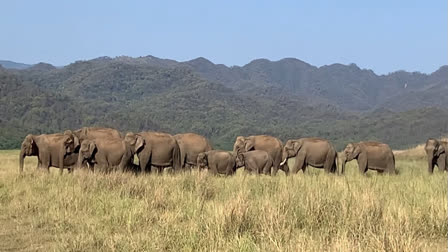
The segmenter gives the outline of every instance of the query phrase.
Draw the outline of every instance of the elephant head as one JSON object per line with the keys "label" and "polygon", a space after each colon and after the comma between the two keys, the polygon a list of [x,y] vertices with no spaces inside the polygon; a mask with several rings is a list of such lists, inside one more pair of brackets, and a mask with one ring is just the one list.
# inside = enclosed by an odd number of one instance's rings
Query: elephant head
{"label": "elephant head", "polygon": [[248,137],[238,136],[235,141],[233,151],[236,153],[241,153],[249,151],[254,149],[255,142],[254,137]]}
{"label": "elephant head", "polygon": [[431,138],[429,139],[428,139],[425,146],[425,150],[427,155],[428,163],[428,171],[432,174],[433,170],[435,162],[439,157],[441,155],[446,151],[444,147],[438,140]]}
{"label": "elephant head", "polygon": [[97,147],[94,141],[92,140],[84,140],[81,145],[80,149],[79,150],[78,160],[77,162],[78,168],[81,168],[81,166],[85,161],[90,162],[92,161],[97,150]]}
{"label": "elephant head", "polygon": [[238,153],[237,155],[236,153],[235,163],[237,168],[239,168],[245,166],[245,162],[244,155],[242,153]]}
{"label": "elephant head", "polygon": [[342,164],[342,168],[341,173],[344,174],[345,172],[345,167],[346,163],[353,160],[353,159],[357,159],[362,150],[362,146],[360,144],[354,143],[349,143],[345,148],[343,151],[342,160],[341,159]]}
{"label": "elephant head", "polygon": [[128,132],[125,136],[125,141],[128,145],[129,144],[132,154],[134,154],[140,152],[145,144],[145,141],[141,135],[132,133],[133,132]]}
{"label": "elephant head", "polygon": [[203,153],[199,153],[197,159],[197,163],[199,170],[204,169],[206,169],[208,166],[208,160],[207,153],[205,152],[201,152]]}
{"label": "elephant head", "polygon": [[80,142],[78,137],[70,130],[66,130],[64,133],[64,140],[63,138],[65,149],[65,153],[71,153],[76,151],[80,145]]}
{"label": "elephant head", "polygon": [[32,134],[28,134],[25,138],[21,145],[21,150],[19,158],[19,172],[23,172],[24,160],[25,156],[34,156],[38,154],[38,148],[35,142],[34,136]]}
{"label": "elephant head", "polygon": [[[280,164],[280,166],[285,168],[285,165],[288,159],[297,155],[302,146],[302,141],[300,140],[288,140],[284,146],[283,148],[282,155],[282,160],[283,160]],[[289,171],[289,166],[288,168],[288,173]],[[286,174],[286,172],[284,169],[285,172]]]}

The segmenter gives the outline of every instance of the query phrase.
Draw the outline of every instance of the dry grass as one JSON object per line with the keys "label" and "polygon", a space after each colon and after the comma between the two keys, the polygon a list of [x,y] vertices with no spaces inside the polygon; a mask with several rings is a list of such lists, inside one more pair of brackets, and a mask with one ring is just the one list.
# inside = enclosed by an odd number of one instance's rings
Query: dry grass
{"label": "dry grass", "polygon": [[76,172],[72,175],[57,176],[57,172],[46,174],[35,171],[35,159],[27,158],[25,175],[17,175],[18,151],[2,151],[0,157],[0,250],[13,251],[166,251],[414,251],[446,251],[448,234],[447,174],[435,173],[432,177],[426,174],[425,161],[421,159],[403,160],[397,157],[398,176],[380,175],[373,172],[360,177],[354,163],[349,163],[346,176],[327,175],[316,169],[308,169],[307,173],[286,177],[246,176],[241,171],[235,176],[227,178],[209,176],[205,173],[194,172],[186,174],[137,176],[116,173],[105,175]]}
{"label": "dry grass", "polygon": [[426,144],[421,144],[413,148],[405,150],[395,150],[393,151],[395,156],[398,158],[405,159],[422,159],[426,157],[426,154],[424,149],[425,145]]}

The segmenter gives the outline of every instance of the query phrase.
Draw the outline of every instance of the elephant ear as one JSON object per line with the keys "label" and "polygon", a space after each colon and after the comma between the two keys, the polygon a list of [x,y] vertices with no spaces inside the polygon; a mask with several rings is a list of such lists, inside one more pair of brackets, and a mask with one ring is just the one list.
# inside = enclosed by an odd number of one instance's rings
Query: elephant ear
{"label": "elephant ear", "polygon": [[437,150],[437,155],[439,156],[444,153],[445,153],[446,150],[445,149],[443,145],[439,144]]}
{"label": "elephant ear", "polygon": [[92,157],[93,157],[95,150],[96,152],[97,147],[95,142],[93,141],[92,140],[89,144],[89,156]]}
{"label": "elephant ear", "polygon": [[302,146],[302,141],[294,141],[293,144],[293,148],[295,154],[296,152],[296,155],[301,148]]}
{"label": "elephant ear", "polygon": [[206,156],[207,157],[206,153],[205,152],[199,153],[197,159],[198,164],[200,162],[204,162],[202,163],[208,164],[207,160]]}
{"label": "elephant ear", "polygon": [[65,132],[64,130],[64,135],[68,136],[68,137],[72,138],[73,142],[73,152],[80,144],[79,138],[70,130],[66,130]]}
{"label": "elephant ear", "polygon": [[34,145],[35,141],[34,143],[33,135],[32,134],[28,134],[25,138],[26,140],[30,145]]}
{"label": "elephant ear", "polygon": [[245,150],[246,152],[251,151],[254,147],[254,139],[252,138],[246,138],[245,143]]}
{"label": "elephant ear", "polygon": [[142,136],[138,135],[136,136],[135,145],[135,150],[133,151],[137,152],[145,145],[145,141]]}
{"label": "elephant ear", "polygon": [[356,158],[361,152],[361,147],[358,143],[357,145],[354,145],[353,156],[353,158]]}
{"label": "elephant ear", "polygon": [[66,135],[65,135],[63,139],[63,143],[66,153],[71,153],[69,152],[75,151],[71,149],[71,145],[73,144],[73,140],[70,136]]}

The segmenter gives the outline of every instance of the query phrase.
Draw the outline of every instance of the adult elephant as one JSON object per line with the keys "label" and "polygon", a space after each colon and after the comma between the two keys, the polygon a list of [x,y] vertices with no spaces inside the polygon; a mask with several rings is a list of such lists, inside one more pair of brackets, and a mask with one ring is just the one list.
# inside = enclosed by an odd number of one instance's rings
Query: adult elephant
{"label": "adult elephant", "polygon": [[132,134],[127,134],[125,139],[112,138],[108,139],[104,138],[98,138],[94,140],[84,140],[81,145],[79,152],[78,165],[80,166],[85,160],[91,166],[93,170],[97,170],[109,172],[116,167],[119,171],[134,170],[133,157],[136,152],[141,148],[142,148],[145,142],[141,136],[135,136]]}
{"label": "adult elephant", "polygon": [[193,133],[186,133],[182,134],[173,135],[179,146],[180,150],[181,168],[190,168],[197,165],[197,157],[199,153],[206,152],[212,150],[212,148],[208,140],[204,137],[200,135]]}
{"label": "adult elephant", "polygon": [[[80,146],[84,140],[106,139],[122,139],[122,134],[117,130],[112,128],[98,127],[83,127],[79,129],[72,132],[77,136],[79,140]],[[86,168],[88,166],[87,165],[84,160],[83,163],[76,166],[79,167],[83,166],[82,167]],[[76,150],[77,153],[80,150]]]}
{"label": "adult elephant", "polygon": [[359,167],[359,170],[363,175],[368,169],[375,170],[380,173],[386,172],[392,174],[396,172],[395,167],[395,158],[393,153],[389,145],[380,142],[370,141],[362,142],[364,141],[356,143],[349,143],[345,148],[343,152],[344,154],[342,160],[342,173],[346,172],[345,171],[345,166],[346,162],[356,159]]}
{"label": "adult elephant", "polygon": [[164,167],[172,167],[176,171],[180,170],[181,168],[180,149],[178,143],[172,135],[165,133],[149,131],[147,132],[141,132],[137,134],[132,133],[128,133],[125,138],[129,141],[133,139],[137,139],[140,135],[144,141],[144,144],[136,151],[139,161],[139,166],[142,172],[150,171],[152,166],[156,167],[160,173]]}
{"label": "adult elephant", "polygon": [[283,146],[281,141],[277,138],[271,136],[265,135],[256,135],[254,136],[245,137],[241,136],[238,136],[234,144],[233,151],[237,154],[254,150],[260,150],[265,151],[269,154],[273,161],[273,167],[272,172],[274,176],[279,169],[283,170],[287,176],[289,173],[289,168],[287,163],[280,164],[282,161],[282,148]]}
{"label": "adult elephant", "polygon": [[208,151],[198,154],[197,161],[198,166],[199,170],[206,169],[211,173],[215,175],[218,174],[231,175],[236,172],[236,155],[227,151],[215,150]]}
{"label": "adult elephant", "polygon": [[19,173],[23,172],[24,160],[25,156],[37,156],[38,160],[37,168],[44,168],[48,171],[50,166],[60,168],[60,174],[62,174],[64,168],[68,168],[70,173],[73,167],[75,166],[77,157],[75,150],[79,145],[79,138],[69,130],[68,130],[63,133],[34,135],[31,134],[27,135],[21,145],[21,150],[19,158]]}
{"label": "adult elephant", "polygon": [[301,169],[304,173],[308,165],[317,168],[323,168],[327,172],[335,173],[337,170],[337,153],[334,147],[328,140],[320,138],[301,138],[296,140],[288,140],[285,145],[283,149],[283,160],[282,164],[286,163],[289,158],[295,157],[295,163],[292,169],[292,173],[296,173]]}
{"label": "adult elephant", "polygon": [[79,139],[81,144],[83,142],[82,141],[86,139],[107,138],[116,138],[120,139],[122,138],[122,134],[117,130],[112,128],[96,127],[83,127],[83,128],[73,131],[73,135],[74,133]]}
{"label": "adult elephant", "polygon": [[440,141],[436,139],[432,138],[428,139],[425,146],[425,150],[427,155],[428,167],[428,172],[433,174],[434,166],[437,165],[439,170],[440,171],[444,172],[442,171],[448,170],[447,163],[448,165],[448,156],[446,152],[447,152],[448,148],[448,142],[444,141]]}

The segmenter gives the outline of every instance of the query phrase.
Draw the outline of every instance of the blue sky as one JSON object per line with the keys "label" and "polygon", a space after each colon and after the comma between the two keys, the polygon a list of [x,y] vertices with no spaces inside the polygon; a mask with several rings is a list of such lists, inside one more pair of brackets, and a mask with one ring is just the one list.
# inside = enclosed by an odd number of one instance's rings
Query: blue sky
{"label": "blue sky", "polygon": [[203,56],[214,62],[229,65],[243,65],[258,57],[276,60],[286,57],[294,57],[317,66],[339,63],[356,63],[359,67],[371,69],[380,74],[401,70],[430,73],[447,64],[448,48],[448,8],[446,0],[426,1],[396,1],[390,0],[360,1],[193,1],[26,1],[17,0],[0,2],[0,58],[26,63],[47,62],[56,65],[64,65],[79,60],[89,59],[101,56],[115,56],[126,55],[135,57],[149,55],[183,61]]}

